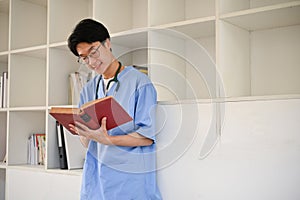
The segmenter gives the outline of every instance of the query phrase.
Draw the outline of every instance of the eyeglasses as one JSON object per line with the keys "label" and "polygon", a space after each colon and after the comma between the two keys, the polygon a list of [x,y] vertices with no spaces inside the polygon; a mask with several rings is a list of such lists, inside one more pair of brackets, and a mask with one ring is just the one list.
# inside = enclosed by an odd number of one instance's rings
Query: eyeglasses
{"label": "eyeglasses", "polygon": [[77,62],[84,65],[91,64],[93,63],[90,63],[90,58],[96,59],[97,58],[100,56],[99,47],[100,49],[101,43],[96,49],[92,49],[90,53],[87,56],[83,57],[79,56]]}

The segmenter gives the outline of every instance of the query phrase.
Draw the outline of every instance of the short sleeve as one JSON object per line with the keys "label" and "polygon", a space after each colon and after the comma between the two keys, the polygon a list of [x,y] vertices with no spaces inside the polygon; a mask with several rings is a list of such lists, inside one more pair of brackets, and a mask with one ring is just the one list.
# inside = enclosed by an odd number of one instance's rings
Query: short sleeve
{"label": "short sleeve", "polygon": [[155,89],[152,83],[147,83],[138,89],[135,97],[136,103],[134,122],[138,127],[139,128],[135,131],[138,133],[142,135],[155,141],[155,121],[157,101],[157,94]]}

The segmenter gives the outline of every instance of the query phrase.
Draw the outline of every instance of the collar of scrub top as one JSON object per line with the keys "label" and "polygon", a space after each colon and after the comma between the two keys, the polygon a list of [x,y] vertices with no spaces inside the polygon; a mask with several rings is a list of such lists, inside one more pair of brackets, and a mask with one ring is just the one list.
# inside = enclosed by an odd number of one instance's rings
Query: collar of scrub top
{"label": "collar of scrub top", "polygon": [[[118,91],[120,84],[118,78],[117,79],[119,72],[120,74],[120,70],[122,66],[121,62],[118,62],[119,64],[118,68],[115,74],[113,79],[109,80],[108,84],[107,85],[106,89],[107,91],[110,85],[110,83],[114,82],[117,83],[114,93],[116,93]],[[96,89],[95,99],[98,99],[98,93],[100,82],[102,78],[102,74],[98,80],[97,84]],[[107,95],[107,92],[104,92],[105,96]],[[103,84],[103,88],[104,90],[104,86]]]}

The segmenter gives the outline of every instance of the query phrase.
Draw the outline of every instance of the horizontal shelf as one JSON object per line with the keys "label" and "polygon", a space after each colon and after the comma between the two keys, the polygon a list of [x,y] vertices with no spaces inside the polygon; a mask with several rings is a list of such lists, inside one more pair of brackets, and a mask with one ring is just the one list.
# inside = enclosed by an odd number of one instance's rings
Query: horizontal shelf
{"label": "horizontal shelf", "polygon": [[7,112],[8,110],[8,108],[0,108],[0,112]]}
{"label": "horizontal shelf", "polygon": [[275,95],[257,96],[252,96],[236,97],[232,97],[220,98],[216,100],[216,101],[220,103],[231,102],[236,102],[253,101],[263,101],[280,100],[298,99],[300,99],[300,94],[297,94],[293,95]]}
{"label": "horizontal shelf", "polygon": [[[184,21],[175,23],[167,24],[153,27],[153,30],[166,29],[173,30],[175,35],[179,36],[180,35],[184,38],[186,38],[186,36],[196,39],[197,38],[203,38],[213,36],[215,35],[215,17],[208,17],[204,19],[203,18],[195,20],[189,20],[188,22]],[[179,33],[179,34],[176,34],[176,32]]]}
{"label": "horizontal shelf", "polygon": [[10,51],[11,54],[25,53],[33,51],[44,50],[47,48],[47,45],[37,45],[39,46],[34,46],[25,48],[15,49]]}
{"label": "horizontal shelf", "polygon": [[7,109],[10,111],[45,111],[47,109],[46,106],[31,106],[29,107],[13,107]]}
{"label": "horizontal shelf", "polygon": [[25,170],[36,171],[45,172],[55,174],[71,175],[75,175],[80,176],[82,175],[82,169],[65,170],[59,169],[47,169],[46,170],[45,165],[26,165],[28,164],[20,165],[6,165],[2,163],[0,163],[0,169],[8,169],[6,168],[13,169]]}
{"label": "horizontal shelf", "polygon": [[65,170],[60,169],[47,169],[46,172],[51,173],[57,174],[70,175],[76,175],[81,176],[82,174],[82,169]]}
{"label": "horizontal shelf", "polygon": [[172,29],[172,30],[180,32],[193,38],[198,38],[207,37],[215,35],[215,19],[216,19],[213,15],[213,17],[202,18],[198,19],[185,21],[171,24],[166,25],[165,27],[163,26],[161,26],[161,27]]}
{"label": "horizontal shelf", "polygon": [[217,99],[185,99],[183,100],[179,100],[163,101],[158,101],[158,105],[170,105],[187,104],[207,104],[216,103],[217,101]]}
{"label": "horizontal shelf", "polygon": [[293,2],[264,7],[251,9],[224,14],[220,16],[220,19],[224,20],[232,24],[247,30],[252,31],[257,30],[274,28],[279,27],[296,25],[300,24],[300,3],[298,0],[297,2]]}
{"label": "horizontal shelf", "polygon": [[182,26],[194,24],[199,23],[207,22],[216,20],[216,17],[214,16],[209,16],[207,17],[197,18],[188,20],[184,20],[176,22],[170,23],[159,25],[153,26],[153,28],[168,28]]}
{"label": "horizontal shelf", "polygon": [[121,32],[117,34],[112,34],[111,40],[113,44],[123,46],[129,48],[134,48],[147,47],[148,35],[147,29],[137,29],[134,31],[129,31]]}
{"label": "horizontal shelf", "polygon": [[[253,101],[270,100],[274,100],[295,99],[300,99],[300,94],[294,94],[289,95],[277,95],[257,96],[253,96],[233,97],[220,98],[204,99],[190,99],[175,101],[158,101],[158,104],[164,105],[165,104],[170,104],[191,103],[217,103],[228,102],[249,101]],[[16,107],[14,108],[4,108],[0,109],[0,112],[13,111],[45,111],[47,107]],[[53,107],[60,107],[77,108],[76,105],[53,105],[48,107],[48,111],[49,110]]]}
{"label": "horizontal shelf", "polygon": [[5,168],[10,169],[14,169],[27,170],[38,171],[45,172],[46,168],[45,170],[45,165],[31,165],[25,164],[22,164],[18,165],[7,165],[7,167]]}
{"label": "horizontal shelf", "polygon": [[[0,56],[7,56],[9,53],[9,51],[2,51],[1,53],[0,51]],[[0,60],[1,62],[1,58]]]}
{"label": "horizontal shelf", "polygon": [[254,101],[265,101],[280,100],[299,99],[300,99],[300,94],[297,94],[293,95],[278,95],[258,96],[254,96],[234,97],[219,98],[209,99],[192,99],[188,100],[170,101],[158,101],[158,104],[161,105],[167,105],[186,104],[199,104],[218,103],[235,102]]}
{"label": "horizontal shelf", "polygon": [[52,105],[48,107],[48,111],[49,110],[53,107],[58,107],[71,108],[77,108],[77,106],[75,105]]}
{"label": "horizontal shelf", "polygon": [[66,40],[65,42],[61,42],[53,43],[48,46],[51,48],[60,48],[64,50],[68,50],[68,46],[67,48],[68,44]]}
{"label": "horizontal shelf", "polygon": [[128,30],[118,32],[114,33],[112,33],[110,34],[111,38],[122,36],[130,35],[134,35],[135,34],[147,32],[149,29],[149,27],[143,27],[141,28],[136,28]]}

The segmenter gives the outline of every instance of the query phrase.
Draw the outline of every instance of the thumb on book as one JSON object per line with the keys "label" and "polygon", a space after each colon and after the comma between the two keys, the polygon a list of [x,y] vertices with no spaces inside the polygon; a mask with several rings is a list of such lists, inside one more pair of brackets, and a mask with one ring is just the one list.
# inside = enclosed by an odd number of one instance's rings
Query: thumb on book
{"label": "thumb on book", "polygon": [[101,127],[105,129],[106,131],[106,125],[107,117],[103,117],[101,121]]}

